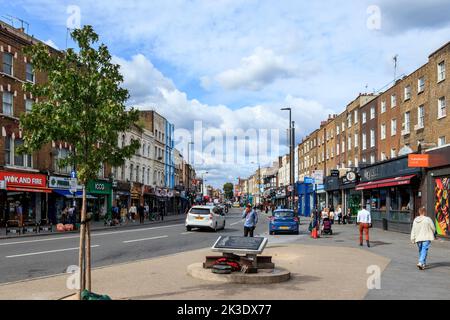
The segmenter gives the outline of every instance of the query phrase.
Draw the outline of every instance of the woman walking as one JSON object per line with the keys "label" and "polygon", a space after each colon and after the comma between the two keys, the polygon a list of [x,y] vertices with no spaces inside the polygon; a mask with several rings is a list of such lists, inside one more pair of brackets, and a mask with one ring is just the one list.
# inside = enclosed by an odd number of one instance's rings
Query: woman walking
{"label": "woman walking", "polygon": [[411,241],[413,244],[417,244],[419,251],[419,262],[416,266],[421,270],[425,270],[428,251],[430,247],[431,242],[435,240],[435,233],[436,229],[432,219],[426,216],[426,210],[424,206],[419,209],[419,216],[415,218],[412,229],[411,234]]}

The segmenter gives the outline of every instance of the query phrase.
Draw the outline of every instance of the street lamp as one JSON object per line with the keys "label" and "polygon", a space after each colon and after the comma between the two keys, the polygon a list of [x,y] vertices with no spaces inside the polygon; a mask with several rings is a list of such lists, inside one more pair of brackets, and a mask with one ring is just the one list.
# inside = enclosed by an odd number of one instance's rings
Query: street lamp
{"label": "street lamp", "polygon": [[[261,167],[259,161],[258,163],[258,199],[260,203],[261,200]],[[251,162],[251,164],[256,164],[255,162]],[[259,202],[258,204],[260,204]],[[256,205],[256,202],[255,203]]]}
{"label": "street lamp", "polygon": [[190,146],[195,144],[193,143],[195,142],[190,141],[192,142],[188,142],[188,151],[187,149],[188,153],[188,182],[187,187],[189,191],[192,188],[190,187],[191,181],[191,177],[190,173],[191,175],[190,160]]}
{"label": "street lamp", "polygon": [[291,209],[293,209],[294,203],[294,191],[293,193],[294,187],[294,153],[294,143],[295,139],[294,132],[294,122],[292,122],[292,109],[290,108],[283,108],[280,110],[285,111],[289,111],[289,133],[290,157],[289,155],[290,163],[290,185],[292,189],[291,200],[290,205]]}
{"label": "street lamp", "polygon": [[204,181],[205,183],[204,175],[210,173],[207,171],[203,173],[202,174],[202,196],[205,196],[205,185]]}

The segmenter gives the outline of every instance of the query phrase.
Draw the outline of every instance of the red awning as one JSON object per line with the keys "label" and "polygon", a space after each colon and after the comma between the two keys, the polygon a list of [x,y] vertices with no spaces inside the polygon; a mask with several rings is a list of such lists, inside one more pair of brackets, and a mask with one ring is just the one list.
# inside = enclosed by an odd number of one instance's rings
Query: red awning
{"label": "red awning", "polygon": [[415,177],[417,175],[409,175],[407,176],[402,176],[394,178],[380,180],[363,183],[360,184],[356,186],[356,190],[360,191],[361,190],[365,190],[377,188],[396,186],[403,185],[407,185],[411,183],[411,179]]}
{"label": "red awning", "polygon": [[7,190],[10,191],[26,192],[43,193],[52,193],[52,190],[50,189],[37,189],[29,188],[11,187],[7,187]]}

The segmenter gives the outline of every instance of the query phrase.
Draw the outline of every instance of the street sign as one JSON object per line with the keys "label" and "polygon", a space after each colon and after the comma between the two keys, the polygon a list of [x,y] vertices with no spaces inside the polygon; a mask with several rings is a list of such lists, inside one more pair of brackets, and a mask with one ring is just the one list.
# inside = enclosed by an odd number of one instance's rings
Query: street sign
{"label": "street sign", "polygon": [[69,180],[70,188],[70,192],[72,193],[76,193],[77,191],[78,182],[76,178],[72,178],[70,179]]}
{"label": "street sign", "polygon": [[304,183],[307,184],[314,184],[315,182],[315,180],[314,179],[309,177],[305,177],[304,179]]}
{"label": "street sign", "polygon": [[313,177],[315,181],[315,184],[323,184],[324,172],[323,170],[317,170],[313,171]]}
{"label": "street sign", "polygon": [[71,177],[72,179],[76,179],[77,178],[77,174],[76,171],[72,170],[71,173]]}

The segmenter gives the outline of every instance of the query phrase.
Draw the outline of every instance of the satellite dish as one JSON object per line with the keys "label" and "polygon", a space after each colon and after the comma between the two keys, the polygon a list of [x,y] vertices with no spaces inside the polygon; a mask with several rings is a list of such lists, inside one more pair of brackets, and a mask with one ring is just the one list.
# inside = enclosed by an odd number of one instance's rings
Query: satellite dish
{"label": "satellite dish", "polygon": [[402,156],[413,153],[413,151],[409,146],[405,146],[403,147],[399,150],[399,154],[397,155]]}

